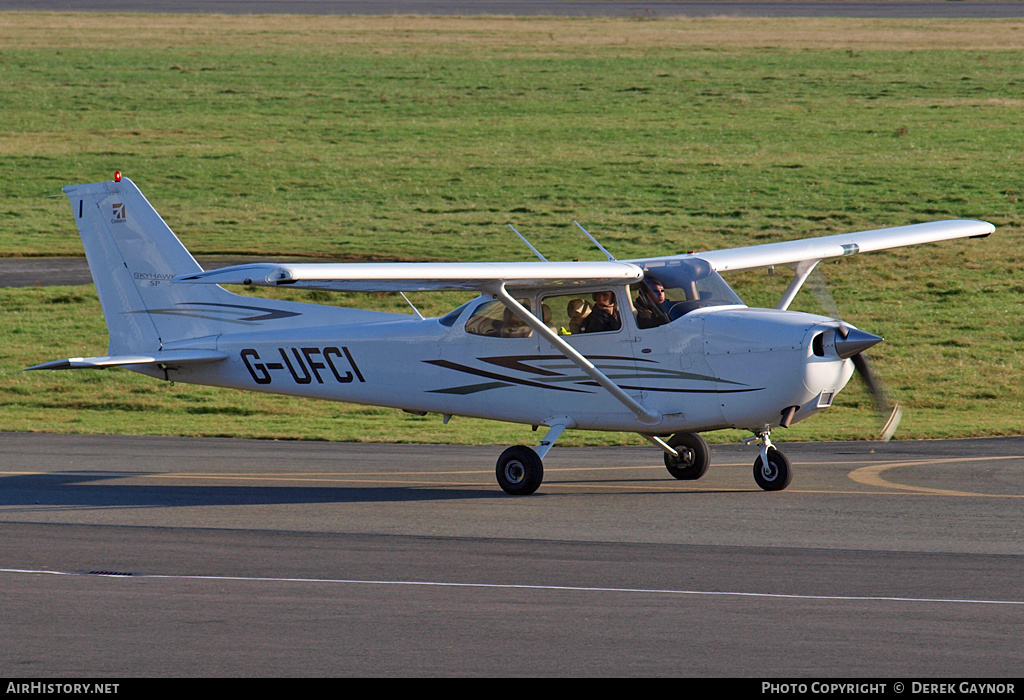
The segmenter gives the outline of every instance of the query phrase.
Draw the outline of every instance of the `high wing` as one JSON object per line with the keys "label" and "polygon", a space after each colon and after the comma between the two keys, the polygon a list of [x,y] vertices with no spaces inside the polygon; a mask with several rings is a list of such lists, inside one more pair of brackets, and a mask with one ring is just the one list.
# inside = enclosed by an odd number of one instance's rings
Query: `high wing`
{"label": "high wing", "polygon": [[718,272],[741,270],[779,265],[789,265],[893,248],[961,238],[986,237],[996,229],[992,224],[984,221],[959,219],[938,221],[813,238],[654,258],[627,261],[642,265],[646,262],[655,260],[664,261],[696,256],[706,261]]}
{"label": "high wing", "polygon": [[893,248],[960,238],[987,236],[995,230],[991,223],[974,220],[946,220],[805,239],[685,254],[617,261],[449,263],[253,263],[178,276],[174,282],[268,286],[283,286],[340,291],[388,291],[483,290],[495,284],[504,284],[507,289],[632,283],[641,280],[645,264],[695,257],[703,259],[719,272],[801,263]]}
{"label": "high wing", "polygon": [[777,303],[776,308],[782,310],[787,309],[813,270],[821,260],[900,247],[930,243],[960,238],[976,238],[988,236],[995,230],[994,225],[985,221],[959,219],[930,222],[788,241],[654,258],[638,259],[628,261],[647,268],[674,263],[681,260],[697,258],[706,262],[717,272],[723,272],[786,265],[793,267],[794,276],[789,286]]}
{"label": "high wing", "polygon": [[450,263],[257,263],[234,266],[175,277],[173,281],[181,283],[234,284],[262,286],[282,286],[339,291],[397,292],[439,290],[483,290],[502,283],[507,289],[546,287],[563,287],[629,284],[641,280],[644,272],[639,266],[626,262],[603,261],[599,262],[578,261],[572,262]]}

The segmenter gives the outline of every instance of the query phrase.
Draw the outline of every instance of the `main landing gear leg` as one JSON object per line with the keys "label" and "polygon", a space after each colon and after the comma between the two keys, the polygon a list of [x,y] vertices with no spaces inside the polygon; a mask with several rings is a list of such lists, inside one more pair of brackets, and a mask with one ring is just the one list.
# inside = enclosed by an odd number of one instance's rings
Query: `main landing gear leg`
{"label": "main landing gear leg", "polygon": [[567,426],[558,424],[551,427],[539,445],[536,451],[523,445],[514,446],[505,450],[497,461],[496,470],[496,477],[499,485],[507,494],[520,496],[533,494],[541,484],[543,479],[543,459]]}
{"label": "main landing gear leg", "polygon": [[776,491],[785,489],[790,483],[792,476],[791,464],[788,458],[775,448],[770,439],[770,431],[766,428],[744,442],[748,444],[755,441],[760,441],[761,445],[760,454],[754,463],[753,470],[754,479],[760,488],[767,491]]}

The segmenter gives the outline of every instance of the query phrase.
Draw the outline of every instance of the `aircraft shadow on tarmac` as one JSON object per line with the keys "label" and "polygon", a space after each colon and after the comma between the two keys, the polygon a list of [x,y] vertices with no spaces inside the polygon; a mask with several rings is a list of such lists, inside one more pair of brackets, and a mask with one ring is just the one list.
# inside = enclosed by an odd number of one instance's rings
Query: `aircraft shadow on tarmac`
{"label": "aircraft shadow on tarmac", "polygon": [[438,488],[422,486],[390,486],[368,487],[338,486],[297,487],[285,486],[204,486],[96,484],[92,482],[124,478],[146,478],[160,473],[112,472],[52,473],[0,477],[0,506],[73,507],[93,508],[226,506],[241,505],[282,505],[291,504],[431,501],[506,497],[503,492],[488,487],[474,488]]}

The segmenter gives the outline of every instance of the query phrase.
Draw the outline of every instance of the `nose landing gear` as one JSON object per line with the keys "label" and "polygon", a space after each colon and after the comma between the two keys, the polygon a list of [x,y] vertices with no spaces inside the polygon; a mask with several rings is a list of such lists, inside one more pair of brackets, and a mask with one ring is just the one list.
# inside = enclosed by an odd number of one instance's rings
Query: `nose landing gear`
{"label": "nose landing gear", "polygon": [[745,440],[746,445],[759,440],[761,444],[760,454],[755,461],[753,467],[753,474],[755,481],[760,488],[766,491],[776,491],[785,489],[790,483],[792,476],[791,464],[788,458],[773,446],[770,440],[770,431],[766,429],[759,432],[753,437]]}

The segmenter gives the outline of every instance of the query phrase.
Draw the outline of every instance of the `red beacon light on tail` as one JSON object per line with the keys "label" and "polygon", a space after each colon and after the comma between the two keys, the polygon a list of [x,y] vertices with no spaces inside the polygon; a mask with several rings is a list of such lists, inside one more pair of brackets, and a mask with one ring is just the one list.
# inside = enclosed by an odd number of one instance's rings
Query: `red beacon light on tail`
{"label": "red beacon light on tail", "polygon": [[120,182],[122,178],[122,176],[120,171],[116,171],[114,175],[114,181],[116,182]]}

